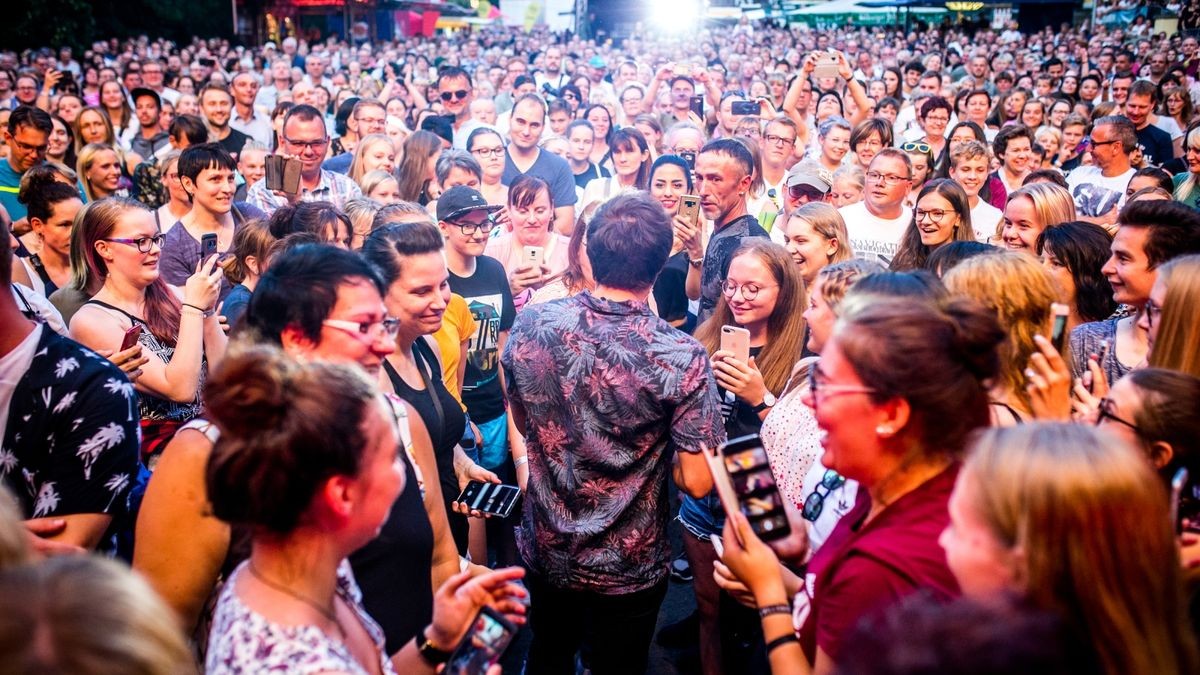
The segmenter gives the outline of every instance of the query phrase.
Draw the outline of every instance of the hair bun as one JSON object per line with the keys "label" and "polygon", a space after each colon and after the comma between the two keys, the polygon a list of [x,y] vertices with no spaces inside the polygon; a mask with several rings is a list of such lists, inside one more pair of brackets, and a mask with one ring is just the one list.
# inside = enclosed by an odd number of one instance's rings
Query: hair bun
{"label": "hair bun", "polygon": [[944,309],[953,331],[948,347],[962,364],[981,382],[992,380],[999,375],[1001,368],[999,352],[997,348],[1006,338],[1006,334],[994,314],[975,300],[959,297],[946,302]]}
{"label": "hair bun", "polygon": [[281,426],[290,408],[288,391],[297,371],[296,364],[277,348],[264,345],[251,345],[234,349],[210,378],[205,389],[205,404],[209,415],[219,427],[240,436]]}

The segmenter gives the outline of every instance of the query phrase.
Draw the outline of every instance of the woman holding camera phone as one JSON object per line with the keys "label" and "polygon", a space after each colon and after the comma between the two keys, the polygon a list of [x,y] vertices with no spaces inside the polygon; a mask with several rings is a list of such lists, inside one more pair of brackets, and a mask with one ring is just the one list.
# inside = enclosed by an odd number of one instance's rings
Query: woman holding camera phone
{"label": "woman holding camera phone", "polygon": [[699,296],[702,264],[704,255],[698,198],[694,210],[681,209],[684,196],[691,195],[694,189],[691,169],[683,158],[672,154],[660,156],[651,167],[649,181],[649,192],[672,218],[674,237],[670,257],[655,283],[653,293],[660,317],[680,329],[688,323],[688,302],[691,295]]}
{"label": "woman holding camera phone", "polygon": [[[757,433],[788,380],[805,340],[804,287],[796,264],[784,247],[763,239],[751,238],[744,241],[732,256],[726,280],[712,317],[697,329],[696,338],[710,352],[714,375],[720,388],[726,433],[729,439]],[[737,625],[754,629],[758,617],[722,593],[713,576],[713,564],[717,557],[709,537],[720,533],[725,511],[715,493],[699,500],[684,496],[679,516],[685,527],[684,546],[693,570],[701,633],[701,661],[706,675],[727,671],[724,663],[743,662],[751,655],[735,652],[732,643],[722,644]],[[737,348],[725,335],[732,333],[744,336],[731,341],[741,343]],[[739,355],[731,349],[749,348]]]}
{"label": "woman holding camera phone", "polygon": [[552,276],[566,269],[568,265],[568,238],[553,231],[555,207],[549,185],[542,179],[527,175],[519,176],[509,187],[508,218],[508,231],[490,239],[484,254],[500,261],[506,271],[516,307],[520,309],[535,289],[539,288]]}

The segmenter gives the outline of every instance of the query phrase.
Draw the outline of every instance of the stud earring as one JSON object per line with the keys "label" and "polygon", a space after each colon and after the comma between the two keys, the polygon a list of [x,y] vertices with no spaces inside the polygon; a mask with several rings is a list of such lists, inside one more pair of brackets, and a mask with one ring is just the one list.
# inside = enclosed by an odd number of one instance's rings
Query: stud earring
{"label": "stud earring", "polygon": [[877,435],[884,436],[889,436],[893,434],[893,427],[886,425],[878,425],[875,431]]}

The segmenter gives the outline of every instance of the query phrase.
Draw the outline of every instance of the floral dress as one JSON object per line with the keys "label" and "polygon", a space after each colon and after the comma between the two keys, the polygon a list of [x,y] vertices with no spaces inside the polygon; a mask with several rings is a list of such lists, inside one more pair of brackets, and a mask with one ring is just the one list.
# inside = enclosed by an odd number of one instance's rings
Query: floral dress
{"label": "floral dress", "polygon": [[[237,579],[249,563],[243,563],[233,573],[221,592],[213,622],[206,659],[205,672],[209,675],[233,675],[256,673],[284,673],[303,675],[308,673],[341,672],[357,675],[368,674],[354,657],[344,643],[331,637],[314,625],[289,626],[274,623],[245,605],[236,594]],[[361,594],[347,561],[339,565],[336,592],[353,610],[377,647],[380,661],[380,671],[385,675],[394,675],[394,671],[384,651],[384,637],[381,629],[362,607]]]}

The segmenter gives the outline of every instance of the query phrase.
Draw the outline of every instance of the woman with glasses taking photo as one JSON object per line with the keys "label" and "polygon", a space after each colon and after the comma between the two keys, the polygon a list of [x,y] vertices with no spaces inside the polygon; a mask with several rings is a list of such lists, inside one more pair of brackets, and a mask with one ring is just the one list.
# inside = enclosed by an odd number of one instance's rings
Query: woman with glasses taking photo
{"label": "woman with glasses taking photo", "polygon": [[796,615],[802,622],[798,641],[794,631],[792,608],[775,553],[758,539],[742,514],[737,514],[725,525],[723,562],[751,592],[758,607],[772,671],[776,673],[808,672],[802,659],[816,672],[830,672],[854,645],[846,639],[860,619],[921,590],[943,600],[960,594],[937,539],[949,521],[947,506],[969,435],[989,423],[988,382],[1000,368],[997,347],[1005,334],[989,312],[969,301],[934,302],[924,299],[897,299],[884,303],[864,299],[848,303],[811,374],[808,400],[824,433],[822,462],[842,476],[859,482],[859,498],[808,565],[809,582],[795,595]]}
{"label": "woman with glasses taking photo", "polygon": [[[797,266],[783,246],[753,237],[744,241],[732,256],[722,292],[712,316],[696,330],[696,339],[708,349],[722,401],[726,435],[730,439],[757,433],[790,376],[805,339],[805,326],[803,317],[804,287]],[[701,500],[684,496],[679,518],[685,527],[684,546],[693,571],[701,631],[701,659],[707,674],[728,671],[724,664],[746,659],[747,654],[723,653],[722,638],[731,634],[734,625],[748,625],[753,631],[754,617],[723,596],[713,577],[713,562],[718,558],[709,537],[720,532],[725,513],[715,493]],[[749,360],[722,348],[724,328],[748,332]]]}
{"label": "woman with glasses taking photo", "polygon": [[155,225],[153,213],[137,202],[112,198],[90,203],[79,217],[75,242],[91,277],[103,279],[103,287],[74,314],[70,325],[72,339],[96,350],[117,350],[130,340],[142,345],[149,357],[134,385],[139,393],[137,403],[142,421],[142,457],[152,469],[158,455],[177,429],[200,412],[199,394],[208,368],[217,364],[224,354],[226,338],[214,309],[224,275],[213,256],[200,262],[181,290],[167,285],[160,275],[159,266],[164,238]]}

